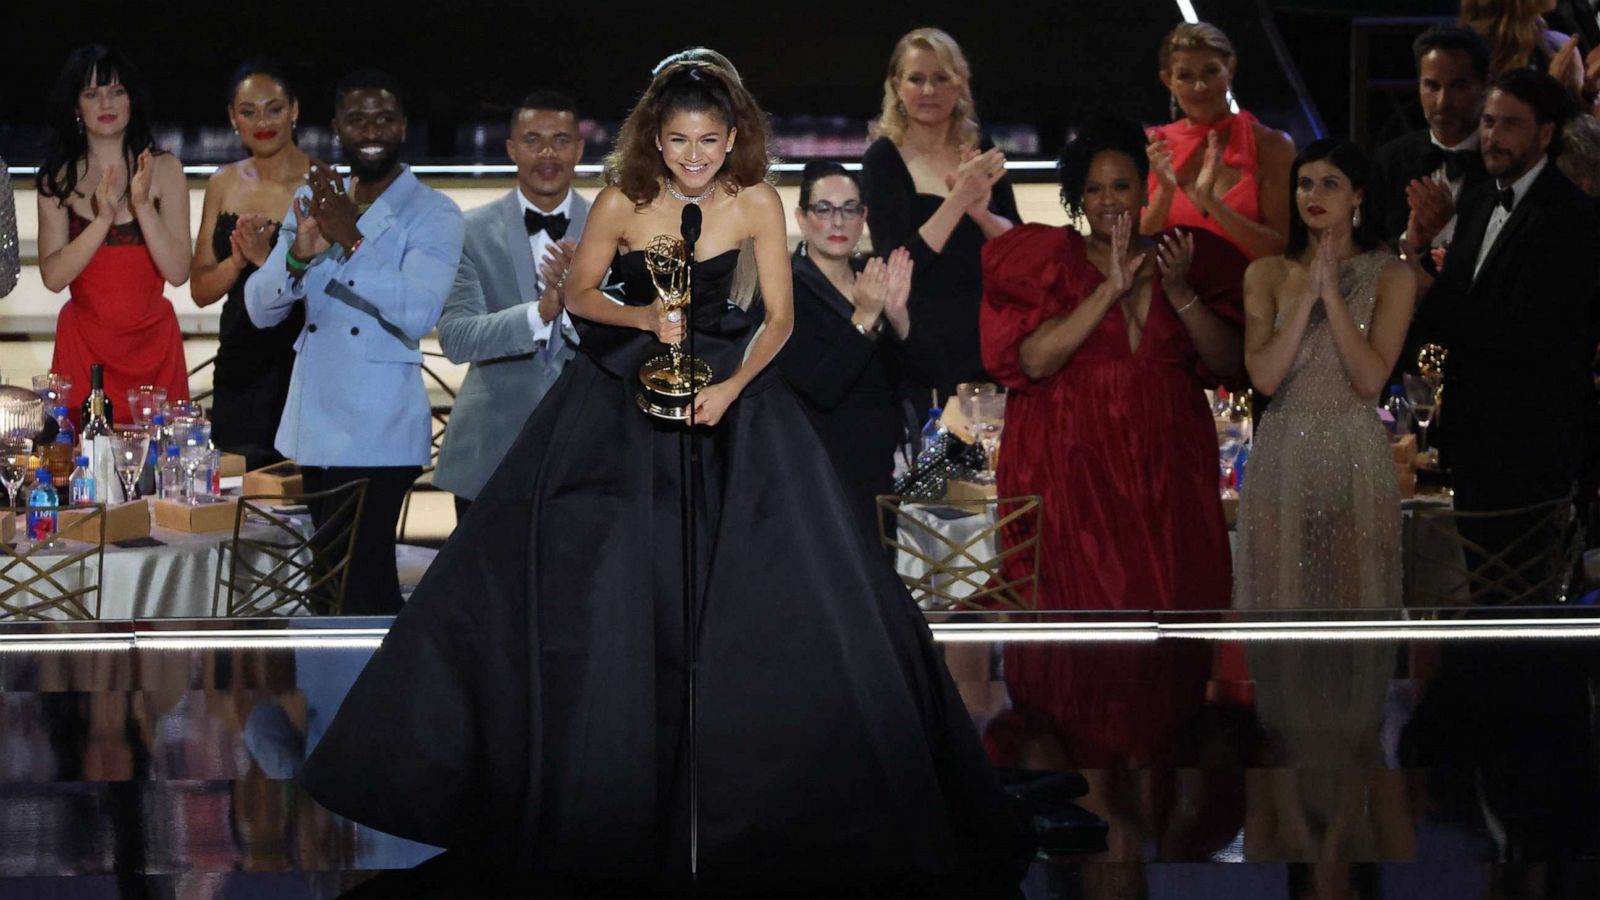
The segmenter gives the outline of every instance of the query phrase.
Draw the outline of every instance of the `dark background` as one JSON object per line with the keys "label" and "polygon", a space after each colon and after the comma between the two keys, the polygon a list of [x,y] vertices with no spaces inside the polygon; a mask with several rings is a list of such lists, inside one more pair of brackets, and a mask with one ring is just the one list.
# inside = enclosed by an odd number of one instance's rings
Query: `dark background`
{"label": "dark background", "polygon": [[[244,58],[265,54],[285,62],[302,95],[302,123],[314,125],[330,118],[332,85],[343,72],[375,64],[398,75],[407,88],[413,131],[409,149],[413,158],[499,160],[497,127],[508,105],[534,87],[553,86],[575,96],[586,118],[612,124],[623,116],[658,59],[681,47],[701,43],[727,53],[780,128],[861,133],[878,109],[888,54],[897,38],[912,27],[931,24],[953,33],[972,61],[979,114],[987,124],[1023,126],[1037,135],[1037,154],[1052,156],[1069,122],[1088,107],[1108,106],[1149,124],[1167,119],[1167,96],[1156,77],[1159,38],[1181,19],[1172,0],[1059,0],[1031,3],[925,1],[915,4],[828,0],[810,2],[546,3],[523,0],[475,0],[427,8],[397,4],[307,4],[26,2],[9,5],[4,51],[0,56],[0,152],[14,165],[33,161],[49,87],[70,49],[91,41],[110,43],[130,54],[153,86],[156,122],[183,132],[185,148],[208,145],[189,136],[228,127],[224,115],[227,75]],[[1450,14],[1450,0],[1268,3],[1263,0],[1198,0],[1200,15],[1224,27],[1239,47],[1242,64],[1236,86],[1242,105],[1302,141],[1313,136],[1310,119],[1268,44],[1262,13],[1270,13],[1305,78],[1311,103],[1333,133],[1347,130],[1349,20],[1353,14]],[[1402,43],[1398,63],[1403,73],[1411,68]],[[224,159],[237,155],[237,147],[214,147]]]}

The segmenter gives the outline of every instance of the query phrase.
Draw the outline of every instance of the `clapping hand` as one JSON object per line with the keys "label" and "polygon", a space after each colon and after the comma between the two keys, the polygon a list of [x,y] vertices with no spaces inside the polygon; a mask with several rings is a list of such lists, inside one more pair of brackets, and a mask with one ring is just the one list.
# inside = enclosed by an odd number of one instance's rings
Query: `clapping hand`
{"label": "clapping hand", "polygon": [[297,197],[294,204],[297,220],[297,228],[294,241],[288,253],[297,260],[303,262],[308,262],[326,252],[331,246],[330,242],[323,236],[320,221],[314,212],[312,199],[308,197]]}
{"label": "clapping hand", "polygon": [[91,207],[96,220],[104,220],[107,224],[113,223],[119,206],[115,181],[115,167],[107,165],[91,198]]}
{"label": "clapping hand", "polygon": [[1305,304],[1312,305],[1338,293],[1338,270],[1332,235],[1329,231],[1316,240],[1314,256],[1308,267],[1302,299]]}
{"label": "clapping hand", "polygon": [[135,214],[150,205],[153,176],[153,154],[147,149],[139,154],[134,172],[130,184],[130,205]]}
{"label": "clapping hand", "polygon": [[1188,276],[1194,256],[1194,244],[1192,235],[1180,230],[1163,239],[1157,249],[1157,262],[1161,272],[1162,284],[1169,301],[1175,297],[1187,297],[1194,292],[1188,283]]}
{"label": "clapping hand", "polygon": [[1195,193],[1203,200],[1215,199],[1215,189],[1221,167],[1222,149],[1221,138],[1217,132],[1210,132],[1207,137],[1202,165],[1194,184]]}
{"label": "clapping hand", "polygon": [[1580,59],[1578,52],[1578,35],[1573,35],[1563,45],[1551,60],[1548,69],[1548,73],[1575,95],[1580,94],[1584,86],[1586,72],[1584,60]]}
{"label": "clapping hand", "polygon": [[541,281],[545,288],[539,299],[538,313],[544,322],[552,322],[564,305],[564,287],[576,248],[576,242],[568,238],[548,243],[539,270]]}
{"label": "clapping hand", "polygon": [[1144,264],[1147,254],[1141,254],[1136,257],[1130,258],[1127,251],[1130,244],[1134,220],[1130,213],[1125,212],[1119,215],[1113,227],[1110,257],[1107,264],[1106,284],[1111,291],[1114,299],[1119,299],[1130,291],[1134,285],[1138,272]]}
{"label": "clapping hand", "polygon": [[311,206],[314,211],[321,233],[329,242],[339,244],[348,252],[361,237],[357,224],[359,215],[354,202],[346,192],[343,185],[332,168],[320,162],[313,162],[306,178],[311,190]]}
{"label": "clapping hand", "polygon": [[869,259],[863,271],[856,275],[853,292],[852,301],[858,313],[863,314],[870,320],[864,326],[869,328],[875,325],[887,302],[889,272],[888,265],[883,258],[874,257]]}
{"label": "clapping hand", "polygon": [[946,176],[945,180],[951,195],[969,215],[977,215],[987,210],[993,185],[1005,174],[1005,157],[997,147],[981,153],[971,149],[965,152],[963,162],[955,173]]}
{"label": "clapping hand", "polygon": [[1151,171],[1156,173],[1159,185],[1169,190],[1176,188],[1177,184],[1177,179],[1170,146],[1166,140],[1155,140],[1148,144],[1146,149]]}
{"label": "clapping hand", "polygon": [[1407,186],[1405,192],[1410,210],[1407,227],[1407,237],[1413,246],[1424,247],[1429,246],[1455,214],[1454,199],[1449,185],[1434,177],[1429,176],[1413,180]]}
{"label": "clapping hand", "polygon": [[272,223],[265,215],[258,213],[246,213],[239,216],[230,238],[230,242],[233,261],[242,269],[247,262],[260,268],[271,253]]}
{"label": "clapping hand", "polygon": [[888,257],[886,291],[883,313],[898,334],[903,337],[910,332],[910,322],[908,304],[912,281],[913,265],[910,252],[902,246],[894,250]]}

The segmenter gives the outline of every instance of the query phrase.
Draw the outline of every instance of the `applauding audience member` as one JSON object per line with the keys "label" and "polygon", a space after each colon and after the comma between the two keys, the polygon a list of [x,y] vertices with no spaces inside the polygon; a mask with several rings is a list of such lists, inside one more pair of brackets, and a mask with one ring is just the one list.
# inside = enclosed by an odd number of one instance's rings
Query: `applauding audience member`
{"label": "applauding audience member", "polygon": [[814,161],[805,166],[795,217],[803,239],[791,258],[795,301],[795,328],[780,358],[783,374],[804,401],[861,522],[871,529],[876,520],[875,496],[891,492],[895,450],[906,438],[900,391],[904,369],[936,359],[939,347],[923,341],[927,329],[913,328],[908,305],[913,273],[910,252],[898,247],[887,260],[856,255],[868,207],[863,205],[858,179],[838,163]]}
{"label": "applauding audience member", "polygon": [[252,325],[244,301],[245,282],[268,258],[296,189],[305,183],[311,159],[295,145],[294,132],[299,112],[298,100],[281,70],[271,62],[256,60],[240,65],[230,82],[228,115],[249,157],[218,169],[208,183],[194,252],[191,293],[197,305],[205,307],[225,298],[218,325],[218,347],[213,374],[212,435],[218,448],[243,455],[252,470],[283,459],[274,446],[294,363],[294,343],[304,323],[304,304],[293,304],[284,320],[265,330]]}
{"label": "applauding audience member", "polygon": [[1230,241],[1250,259],[1281,253],[1287,234],[1289,206],[1287,172],[1295,149],[1287,136],[1261,125],[1248,111],[1233,111],[1231,87],[1238,63],[1232,43],[1221,30],[1207,23],[1180,24],[1164,38],[1159,53],[1160,79],[1171,94],[1174,122],[1149,131],[1150,201],[1140,224],[1141,233],[1153,236],[1175,227],[1210,231]]}
{"label": "applauding audience member", "polygon": [[1494,79],[1514,69],[1525,68],[1547,71],[1568,39],[1567,35],[1551,30],[1543,17],[1552,5],[1546,0],[1461,0],[1459,22],[1483,37],[1491,45],[1490,78]]}
{"label": "applauding audience member", "polygon": [[107,396],[122,399],[128,390],[148,383],[165,388],[173,401],[189,398],[183,343],[174,309],[163,293],[165,284],[182,285],[190,274],[189,199],[181,161],[154,146],[149,119],[150,104],[145,84],[121,53],[92,44],[70,55],[51,95],[49,144],[38,177],[39,264],[45,286],[54,293],[70,287],[70,297],[59,313],[52,370],[73,378],[68,408],[76,413],[89,390],[89,371],[92,364],[104,365]]}
{"label": "applauding audience member", "polygon": [[[1581,429],[1595,348],[1591,315],[1600,267],[1600,214],[1591,200],[1549,160],[1562,151],[1563,129],[1571,113],[1571,98],[1553,78],[1534,70],[1516,69],[1499,78],[1487,96],[1482,119],[1482,156],[1493,182],[1463,194],[1455,240],[1419,313],[1418,330],[1449,348],[1440,416],[1443,462],[1450,468],[1456,508],[1465,511],[1505,510],[1570,495],[1580,457]],[[1492,552],[1514,540],[1520,526],[1512,521],[1484,529],[1464,520],[1463,534]],[[1516,427],[1507,426],[1507,410],[1516,410]]]}
{"label": "applauding audience member", "polygon": [[[351,565],[345,611],[356,615],[397,612],[401,602],[394,554],[395,532],[404,495],[430,459],[431,409],[422,377],[419,341],[435,326],[456,273],[463,243],[463,216],[452,201],[424,185],[399,161],[407,123],[398,84],[387,74],[365,69],[344,78],[336,89],[333,126],[352,173],[342,181],[329,166],[313,163],[307,187],[298,190],[271,255],[246,284],[246,307],[255,326],[268,329],[285,320],[298,302],[304,301],[306,325],[299,338],[289,394],[275,444],[279,452],[301,463],[307,492],[325,491],[358,479],[370,479]],[[313,507],[312,515],[322,525],[323,511]]]}
{"label": "applauding audience member", "polygon": [[1441,26],[1428,29],[1412,45],[1418,73],[1418,94],[1427,127],[1392,140],[1375,153],[1373,181],[1368,190],[1380,220],[1381,236],[1392,245],[1423,256],[1431,248],[1445,246],[1452,240],[1455,226],[1455,203],[1463,188],[1487,180],[1478,149],[1478,125],[1488,78],[1489,51],[1486,43],[1474,31],[1458,26]]}
{"label": "applauding audience member", "polygon": [[979,130],[972,94],[970,66],[952,37],[937,29],[923,27],[902,37],[891,54],[876,139],[862,157],[862,180],[874,250],[881,257],[902,246],[910,252],[914,266],[910,313],[941,350],[933,372],[915,382],[919,387],[936,389],[941,398],[952,394],[957,383],[984,380],[977,320],[982,287],[980,254],[984,244],[1020,221],[1011,184],[1005,179],[1004,156]]}
{"label": "applauding audience member", "polygon": [[578,336],[564,309],[566,273],[591,205],[571,188],[576,166],[584,155],[575,102],[557,92],[543,91],[528,95],[512,113],[507,152],[517,170],[517,186],[503,198],[467,213],[465,244],[454,284],[439,322],[439,344],[452,363],[471,363],[450,417],[434,478],[435,484],[455,495],[458,516],[462,516],[499,464],[526,421],[575,352]]}
{"label": "applauding audience member", "polygon": [[0,297],[7,296],[16,286],[20,272],[20,246],[17,231],[15,201],[9,172],[4,160],[0,158]]}

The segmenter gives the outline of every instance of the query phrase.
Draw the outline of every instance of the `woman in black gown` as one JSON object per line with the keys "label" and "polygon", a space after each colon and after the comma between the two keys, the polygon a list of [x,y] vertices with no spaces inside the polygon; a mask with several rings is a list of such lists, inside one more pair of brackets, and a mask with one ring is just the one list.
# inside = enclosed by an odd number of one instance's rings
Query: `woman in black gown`
{"label": "woman in black gown", "polygon": [[[329,809],[382,830],[484,859],[485,866],[660,884],[685,877],[689,867],[688,730],[680,501],[685,446],[698,449],[693,495],[698,549],[697,835],[700,884],[769,890],[927,877],[941,890],[1017,879],[1018,830],[919,611],[883,559],[843,523],[850,515],[827,457],[771,362],[790,331],[791,293],[781,203],[766,177],[766,118],[745,90],[715,65],[686,61],[661,70],[624,124],[570,273],[569,309],[582,323],[582,354],[569,364],[394,624],[307,764],[303,783]],[[643,415],[634,399],[639,364],[685,332],[719,379],[700,394],[693,434]],[[690,307],[675,321],[654,296],[641,248],[656,234],[677,234],[686,201],[704,210]],[[765,305],[744,310],[725,301],[740,241],[753,239]],[[620,304],[598,289],[609,267]]]}
{"label": "woman in black gown", "polygon": [[[946,32],[922,27],[905,35],[894,47],[884,85],[883,109],[875,127],[880,136],[863,154],[862,173],[874,250],[880,256],[902,246],[910,251],[915,267],[910,305],[912,319],[928,329],[942,351],[931,378],[911,378],[911,385],[937,389],[941,402],[961,382],[986,381],[978,335],[978,314],[982,291],[980,254],[984,243],[1021,221],[1011,186],[1004,176],[1004,157],[978,129],[970,85],[970,68],[958,45]],[[913,398],[920,407],[928,403],[927,389]]]}
{"label": "woman in black gown", "polygon": [[295,94],[278,66],[258,59],[239,66],[230,83],[228,115],[250,156],[218,169],[208,183],[192,265],[191,295],[202,308],[225,298],[219,324],[212,407],[213,438],[219,449],[244,455],[251,470],[283,459],[274,447],[295,358],[294,345],[304,322],[303,304],[296,304],[288,319],[266,330],[251,324],[242,299],[245,283],[273,249],[279,225],[297,189],[304,184],[311,159],[294,144],[293,133],[299,110]]}

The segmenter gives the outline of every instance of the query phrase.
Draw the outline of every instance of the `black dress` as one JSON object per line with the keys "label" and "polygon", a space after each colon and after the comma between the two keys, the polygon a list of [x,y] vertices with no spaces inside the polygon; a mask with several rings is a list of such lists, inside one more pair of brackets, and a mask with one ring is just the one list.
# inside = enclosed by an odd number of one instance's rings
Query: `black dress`
{"label": "black dress", "polygon": [[861,335],[852,322],[855,307],[800,248],[792,257],[795,316],[794,330],[779,359],[785,379],[803,401],[838,474],[848,502],[872,534],[876,535],[875,496],[891,492],[895,450],[904,442],[907,420],[902,402],[902,384],[909,372],[925,378],[928,371],[937,372],[941,348],[926,337],[932,330],[913,326],[906,339],[900,341],[886,321],[876,339]]}
{"label": "black dress", "polygon": [[[287,395],[295,357],[294,344],[304,323],[304,305],[297,302],[285,320],[267,330],[255,327],[248,315],[243,298],[245,283],[258,268],[248,261],[226,296],[219,322],[219,344],[214,367],[211,412],[213,441],[222,450],[244,455],[251,470],[283,459],[275,449],[275,439]],[[220,212],[213,233],[213,250],[220,261],[231,255],[230,238],[239,218],[234,212]],[[276,244],[278,230],[275,223],[271,242]]]}
{"label": "black dress", "polygon": [[[686,658],[681,587],[680,490],[684,446],[698,442],[697,540],[700,595],[698,719],[700,868],[703,884],[781,884],[930,875],[941,885],[1017,876],[1018,830],[920,612],[880,554],[839,523],[850,516],[831,466],[797,400],[771,366],[749,385],[721,423],[693,436],[643,415],[633,400],[637,368],[661,346],[646,332],[580,321],[582,353],[567,366],[391,628],[307,764],[302,782],[328,809],[387,832],[484,858],[498,868],[654,882],[682,875],[687,866]],[[691,315],[697,354],[723,379],[735,369],[761,317],[726,302],[737,255],[730,251],[697,266]],[[640,251],[613,262],[629,302],[644,304],[653,294]]]}
{"label": "black dress", "polygon": [[[897,147],[887,138],[878,138],[864,153],[862,163],[864,200],[868,206],[868,222],[876,254],[885,255],[897,247],[907,247],[914,261],[913,286],[909,306],[912,321],[929,329],[942,354],[931,377],[912,377],[909,384],[923,389],[911,398],[925,412],[929,401],[927,388],[938,388],[941,400],[953,394],[956,383],[990,380],[983,368],[979,340],[978,321],[982,292],[981,249],[986,240],[980,227],[965,215],[937,254],[919,236],[918,231],[945,201],[942,196],[917,192],[913,179]],[[992,187],[989,210],[1016,223],[1021,223],[1010,181],[1004,177]],[[987,151],[994,144],[984,137],[979,148]]]}

